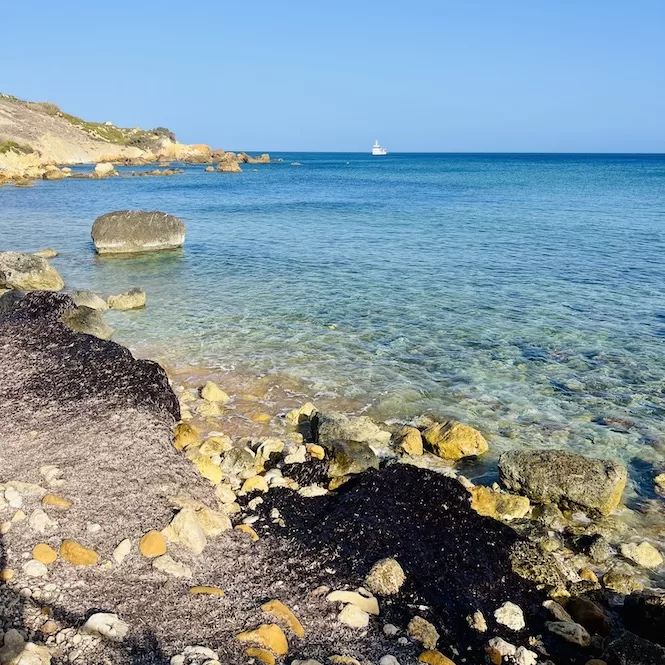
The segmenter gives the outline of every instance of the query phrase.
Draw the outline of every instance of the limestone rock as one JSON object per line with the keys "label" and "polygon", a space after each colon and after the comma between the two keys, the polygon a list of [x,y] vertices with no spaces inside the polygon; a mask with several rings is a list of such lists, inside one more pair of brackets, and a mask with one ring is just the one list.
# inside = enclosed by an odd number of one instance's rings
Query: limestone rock
{"label": "limestone rock", "polygon": [[201,397],[206,400],[213,402],[219,402],[223,403],[228,402],[230,398],[228,394],[222,390],[212,381],[208,381],[201,390]]}
{"label": "limestone rock", "polygon": [[373,593],[380,595],[390,595],[397,594],[404,583],[405,579],[405,575],[403,570],[399,563],[393,558],[385,558],[375,563],[370,570],[369,574],[365,579],[365,585],[367,589]]}
{"label": "limestone rock", "polygon": [[32,253],[36,256],[46,259],[49,259],[57,257],[58,253],[57,251],[51,248],[45,248]]}
{"label": "limestone rock", "polygon": [[347,591],[338,590],[340,591],[334,591],[325,598],[329,602],[340,602],[355,605],[367,613],[377,615],[379,614],[379,607],[377,599],[367,593],[363,594],[359,592]]}
{"label": "limestone rock", "polygon": [[370,446],[364,443],[354,441],[338,440],[328,444],[332,449],[331,459],[328,471],[328,475],[333,478],[340,477],[350,474],[356,474],[361,473],[371,468],[379,469],[379,461],[376,455]]}
{"label": "limestone rock", "polygon": [[603,587],[624,595],[625,595],[643,590],[643,585],[634,575],[618,570],[613,569],[604,574],[602,580]]}
{"label": "limestone rock", "polygon": [[42,534],[53,533],[57,528],[57,522],[51,519],[45,511],[37,507],[31,514],[28,522],[31,529],[36,532]]}
{"label": "limestone rock", "polygon": [[97,218],[93,225],[91,235],[97,252],[101,254],[114,253],[134,253],[170,249],[182,246],[185,239],[185,224],[178,217],[157,211],[150,212],[131,210],[123,210],[109,213]]}
{"label": "limestone rock", "polygon": [[166,554],[167,548],[166,542],[163,535],[159,531],[151,530],[142,536],[139,542],[139,550],[142,555],[149,558],[157,557]]}
{"label": "limestone rock", "polygon": [[220,161],[217,166],[217,171],[219,172],[238,173],[243,172],[237,162],[231,161]]}
{"label": "limestone rock", "polygon": [[88,334],[104,340],[110,340],[114,333],[114,329],[105,321],[101,312],[97,310],[85,306],[81,306],[74,309],[68,310],[62,314],[61,320],[64,324],[73,331]]}
{"label": "limestone rock", "polygon": [[417,428],[408,426],[403,426],[397,433],[394,438],[395,446],[400,447],[407,455],[423,455],[423,442],[421,433]]}
{"label": "limestone rock", "polygon": [[14,289],[22,291],[44,290],[49,291],[61,291],[64,287],[64,282],[56,270],[44,259],[34,255],[15,252],[0,252],[0,289]]}
{"label": "limestone rock", "polygon": [[63,541],[60,547],[60,556],[65,560],[73,565],[82,566],[97,565],[100,556],[93,550],[85,547],[73,540],[68,540]]}
{"label": "limestone rock", "polygon": [[213,595],[221,597],[225,595],[224,591],[218,587],[212,586],[197,586],[190,588],[190,594],[195,595]]}
{"label": "limestone rock", "polygon": [[244,448],[234,448],[224,455],[220,466],[224,474],[232,476],[242,477],[246,478],[255,475],[254,466],[254,458],[250,451]]}
{"label": "limestone rock", "polygon": [[32,553],[33,559],[42,563],[42,564],[49,565],[56,561],[58,555],[57,552],[46,543],[39,543],[33,548]]}
{"label": "limestone rock", "polygon": [[407,627],[407,632],[409,636],[418,641],[421,642],[426,649],[431,650],[435,649],[437,645],[440,636],[433,624],[418,615],[412,618]]}
{"label": "limestone rock", "polygon": [[161,533],[169,540],[187,547],[196,554],[200,554],[208,543],[204,532],[197,520],[195,511],[189,508],[183,508],[175,516],[168,527],[166,527]]}
{"label": "limestone rock", "polygon": [[256,629],[242,632],[236,635],[236,639],[241,642],[259,645],[268,649],[279,655],[285,655],[288,651],[288,643],[285,635],[280,627],[274,624],[262,624]]}
{"label": "limestone rock", "polygon": [[608,515],[618,506],[627,478],[626,466],[614,461],[590,458],[568,452],[552,450],[541,451],[510,451],[502,454],[499,460],[499,468],[502,482],[508,489],[526,494],[533,502],[553,502],[564,508],[581,509],[595,514]]}
{"label": "limestone rock", "polygon": [[249,525],[244,523],[236,526],[235,529],[243,532],[251,536],[252,541],[258,541],[259,537],[255,530]]}
{"label": "limestone rock", "polygon": [[369,623],[369,614],[354,604],[347,604],[340,612],[337,618],[339,622],[353,628],[366,628]]}
{"label": "limestone rock", "polygon": [[174,433],[174,447],[178,450],[182,450],[199,442],[199,436],[197,430],[189,424],[181,423],[176,426]]}
{"label": "limestone rock", "polygon": [[339,441],[385,444],[391,440],[391,433],[382,429],[367,416],[349,417],[342,413],[336,412],[330,412],[326,414],[319,414],[318,431],[319,440],[324,443],[328,442]]}
{"label": "limestone rock", "polygon": [[268,484],[263,476],[257,475],[245,480],[240,491],[244,493],[256,492],[260,492],[264,493],[269,491]]}
{"label": "limestone rock", "polygon": [[249,647],[245,650],[245,654],[250,658],[256,659],[265,665],[275,665],[276,659],[272,652],[266,649],[258,647]]}
{"label": "limestone rock", "polygon": [[106,162],[101,163],[97,163],[94,170],[93,175],[96,178],[104,178],[114,176],[118,176],[118,173],[115,169],[113,164]]}
{"label": "limestone rock", "polygon": [[23,572],[27,577],[34,578],[39,578],[45,576],[48,572],[47,566],[43,563],[35,559],[33,559],[23,564]]}
{"label": "limestone rock", "polygon": [[472,498],[471,504],[472,508],[481,515],[492,517],[496,519],[503,519],[507,520],[524,518],[528,513],[531,506],[528,498],[503,492],[484,486],[474,486],[470,491]]}
{"label": "limestone rock", "polygon": [[220,484],[223,477],[222,469],[217,465],[212,462],[210,458],[204,455],[194,455],[192,459],[200,474],[215,485]]}
{"label": "limestone rock", "polygon": [[113,295],[108,297],[107,301],[109,309],[124,311],[144,308],[146,305],[146,292],[138,288],[134,288],[129,291],[118,295]]}
{"label": "limestone rock", "polygon": [[484,633],[488,629],[486,621],[484,615],[478,610],[471,615],[467,616],[467,622],[470,627],[478,632]]}
{"label": "limestone rock", "polygon": [[433,649],[429,649],[424,651],[419,655],[418,660],[429,665],[455,665],[454,661],[451,660],[438,651]]}
{"label": "limestone rock", "polygon": [[659,551],[652,545],[646,541],[639,543],[633,543],[621,544],[620,551],[622,555],[641,566],[651,569],[659,567],[663,562],[663,558]]}
{"label": "limestone rock", "polygon": [[480,432],[469,426],[455,421],[448,421],[441,423],[436,423],[425,430],[423,437],[432,450],[440,457],[445,459],[458,460],[466,457],[482,455],[488,451],[489,447],[487,442]]}
{"label": "limestone rock", "polygon": [[290,608],[280,601],[275,599],[266,603],[261,606],[262,611],[287,624],[291,630],[295,634],[299,637],[303,638],[305,635],[305,630],[301,623]]}
{"label": "limestone rock", "polygon": [[154,559],[152,564],[155,569],[175,577],[188,579],[192,577],[192,572],[190,568],[181,562],[175,561],[170,555],[166,554]]}
{"label": "limestone rock", "polygon": [[129,629],[129,625],[120,619],[116,614],[110,613],[95,613],[89,617],[81,629],[83,633],[94,634],[98,634],[112,641],[117,642],[123,641]]}
{"label": "limestone rock", "polygon": [[85,307],[100,311],[104,311],[108,309],[108,305],[106,301],[98,295],[88,290],[77,290],[71,292],[69,295],[77,306],[78,307]]}
{"label": "limestone rock", "polygon": [[555,622],[546,622],[546,627],[549,631],[567,641],[582,647],[586,647],[590,645],[591,641],[591,637],[585,628],[579,624],[572,622],[564,622],[559,621]]}
{"label": "limestone rock", "polygon": [[65,498],[51,493],[47,493],[42,499],[42,504],[45,505],[53,506],[58,508],[67,509],[71,507],[72,503],[71,501]]}
{"label": "limestone rock", "polygon": [[519,631],[525,628],[525,621],[522,609],[517,605],[509,601],[507,601],[499,608],[494,613],[495,618],[498,623],[503,625],[514,631]]}
{"label": "limestone rock", "polygon": [[112,558],[117,564],[121,564],[129,553],[130,553],[132,545],[131,540],[126,538],[124,539],[117,545],[112,554]]}

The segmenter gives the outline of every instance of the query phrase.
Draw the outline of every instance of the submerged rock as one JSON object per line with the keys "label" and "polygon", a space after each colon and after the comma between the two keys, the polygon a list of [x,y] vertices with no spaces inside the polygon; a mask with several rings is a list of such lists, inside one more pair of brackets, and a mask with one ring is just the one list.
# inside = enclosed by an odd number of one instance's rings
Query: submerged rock
{"label": "submerged rock", "polygon": [[619,505],[627,477],[626,466],[614,461],[590,458],[577,454],[554,450],[541,451],[510,451],[502,454],[499,460],[499,469],[502,483],[509,489],[526,494],[534,502],[553,502],[564,508],[579,509],[602,515],[608,515]]}
{"label": "submerged rock", "polygon": [[138,288],[134,288],[127,292],[113,296],[109,296],[107,300],[108,306],[111,309],[125,311],[135,309],[143,309],[146,305],[146,292]]}
{"label": "submerged rock", "polygon": [[177,248],[184,244],[186,230],[185,225],[178,217],[159,211],[150,212],[131,210],[124,210],[109,213],[97,218],[93,224],[91,233],[95,248],[99,254],[121,253],[128,254]]}
{"label": "submerged rock", "polygon": [[446,459],[457,460],[467,457],[482,455],[488,451],[489,447],[487,442],[480,432],[469,426],[453,421],[448,421],[441,423],[436,423],[425,430],[423,437],[428,445],[438,456]]}
{"label": "submerged rock", "polygon": [[342,413],[336,412],[318,415],[318,438],[320,442],[349,441],[365,443],[387,444],[391,438],[391,433],[382,429],[367,416],[350,417]]}
{"label": "submerged rock", "polygon": [[88,307],[82,306],[64,313],[61,320],[68,327],[75,332],[79,332],[91,335],[103,340],[110,340],[114,333],[114,329],[105,321],[101,312],[96,309],[92,309]]}
{"label": "submerged rock", "polygon": [[108,305],[106,301],[98,295],[88,290],[76,290],[69,293],[69,295],[78,307],[88,307],[88,308],[100,311],[104,311],[108,309]]}
{"label": "submerged rock", "polygon": [[15,252],[0,252],[0,289],[15,289],[23,291],[34,291],[38,290],[49,291],[61,291],[64,287],[64,282],[58,273],[44,258],[31,254],[26,254]]}

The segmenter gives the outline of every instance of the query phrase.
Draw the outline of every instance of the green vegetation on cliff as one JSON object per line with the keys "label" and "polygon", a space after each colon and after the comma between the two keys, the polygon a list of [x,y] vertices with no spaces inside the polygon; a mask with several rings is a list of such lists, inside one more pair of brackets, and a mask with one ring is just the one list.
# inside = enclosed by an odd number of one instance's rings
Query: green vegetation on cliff
{"label": "green vegetation on cliff", "polygon": [[22,145],[14,141],[8,140],[0,143],[0,154],[4,154],[13,151],[22,154],[29,154],[35,152],[35,151],[31,146],[27,145]]}

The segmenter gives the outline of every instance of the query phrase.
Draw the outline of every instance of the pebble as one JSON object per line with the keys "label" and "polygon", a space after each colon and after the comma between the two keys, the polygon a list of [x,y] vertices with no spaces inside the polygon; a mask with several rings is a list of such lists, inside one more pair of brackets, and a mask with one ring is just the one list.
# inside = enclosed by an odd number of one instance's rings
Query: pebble
{"label": "pebble", "polygon": [[620,551],[623,556],[643,567],[651,569],[659,567],[663,562],[663,557],[655,547],[646,541],[644,541],[639,544],[635,543],[621,544]]}
{"label": "pebble", "polygon": [[0,523],[0,535],[5,535],[10,532],[11,526],[11,522],[2,522],[4,523]]}
{"label": "pebble", "polygon": [[317,444],[312,444],[307,446],[307,450],[312,458],[319,460],[323,460],[325,457],[325,449],[321,446]]}
{"label": "pebble", "polygon": [[350,603],[343,608],[337,616],[337,620],[341,623],[354,628],[366,628],[369,623],[369,614],[356,605]]}
{"label": "pebble", "polygon": [[379,661],[379,665],[400,665],[400,664],[396,657],[392,655],[386,655],[382,657],[381,657]]}
{"label": "pebble", "polygon": [[488,644],[490,649],[494,651],[502,657],[510,657],[515,655],[517,649],[514,645],[506,641],[499,637],[495,637],[490,639]]}
{"label": "pebble", "polygon": [[258,660],[266,665],[275,665],[276,659],[274,655],[269,650],[258,647],[249,647],[245,650],[245,654],[250,658],[254,658]]}
{"label": "pebble", "polygon": [[347,591],[340,590],[331,593],[325,598],[329,602],[338,602],[352,604],[358,607],[367,613],[377,615],[379,614],[379,606],[376,598],[368,594],[363,594],[359,592]]}
{"label": "pebble", "polygon": [[393,558],[389,557],[378,561],[373,565],[365,579],[365,586],[373,593],[384,596],[397,594],[404,583],[406,578],[403,570],[400,564]]}
{"label": "pebble", "polygon": [[588,647],[591,642],[591,637],[585,628],[579,624],[571,622],[556,621],[558,622],[546,622],[545,625],[548,630],[554,634],[571,643],[584,647]]}
{"label": "pebble", "polygon": [[268,649],[279,655],[285,655],[288,651],[288,643],[285,635],[281,628],[274,624],[262,624],[256,629],[242,632],[236,635],[236,639],[241,642],[259,645]]}
{"label": "pebble", "polygon": [[37,508],[31,514],[28,523],[31,529],[40,534],[51,533],[57,529],[57,522],[51,519],[43,509]]}
{"label": "pebble", "polygon": [[47,493],[42,499],[42,505],[48,505],[64,509],[69,509],[73,503],[69,500],[64,498],[57,495],[51,493]]}
{"label": "pebble", "polygon": [[18,509],[14,514],[11,519],[11,522],[15,522],[14,523],[18,522],[23,521],[26,519],[26,515],[23,510]]}
{"label": "pebble", "polygon": [[119,543],[114,550],[112,554],[112,558],[117,564],[121,564],[129,553],[130,553],[132,544],[130,539],[126,538]]}
{"label": "pebble", "polygon": [[487,624],[483,614],[479,611],[475,611],[472,615],[467,616],[467,622],[470,627],[475,630],[479,632],[487,632]]}
{"label": "pebble", "polygon": [[429,665],[455,665],[455,663],[437,650],[429,649],[419,654],[418,660]]}
{"label": "pebble", "polygon": [[[163,535],[158,531],[154,530],[150,530],[142,537],[139,543],[139,550],[142,555],[149,558],[152,558],[166,554],[167,546]],[[123,544],[121,543],[118,547],[119,547]]]}
{"label": "pebble", "polygon": [[207,544],[207,538],[196,517],[195,511],[190,508],[182,508],[175,516],[168,527],[161,532],[167,539],[173,542],[178,543],[188,548],[196,554],[201,554]]}
{"label": "pebble", "polygon": [[120,619],[116,614],[110,613],[95,613],[89,617],[81,629],[84,633],[93,634],[98,634],[111,640],[117,642],[123,641],[129,630],[129,625]]}
{"label": "pebble", "polygon": [[152,564],[155,569],[178,578],[185,578],[187,579],[192,577],[192,572],[190,568],[184,564],[174,560],[170,555],[166,554],[153,559],[153,564]]}
{"label": "pebble", "polygon": [[215,495],[218,500],[223,503],[232,503],[236,501],[236,496],[232,489],[228,485],[224,485],[220,484],[215,489]]}
{"label": "pebble", "polygon": [[195,595],[215,595],[221,597],[225,595],[224,591],[218,587],[212,586],[197,586],[190,588],[190,594]]}
{"label": "pebble", "polygon": [[407,632],[410,637],[422,643],[425,648],[429,650],[435,649],[437,645],[440,636],[433,624],[419,616],[415,616],[409,623],[407,627]]}
{"label": "pebble", "polygon": [[48,572],[47,566],[43,563],[34,559],[30,560],[30,561],[23,565],[23,573],[28,577],[34,577],[36,578],[45,576]]}
{"label": "pebble", "polygon": [[329,492],[327,489],[317,484],[313,484],[308,486],[303,487],[298,490],[298,494],[306,498],[311,498],[325,495]]}
{"label": "pebble", "polygon": [[0,581],[6,582],[11,581],[14,577],[14,570],[10,568],[4,568],[0,570]]}
{"label": "pebble", "polygon": [[538,659],[538,654],[528,649],[523,646],[519,646],[513,658],[516,664],[517,665],[537,665]]}
{"label": "pebble", "polygon": [[60,556],[71,564],[80,566],[97,565],[100,556],[94,550],[87,548],[72,540],[64,540],[60,547]]}
{"label": "pebble", "polygon": [[212,402],[219,402],[224,403],[229,401],[230,397],[227,393],[220,389],[218,385],[211,381],[207,381],[201,390],[201,397],[206,400]]}
{"label": "pebble", "polygon": [[524,629],[525,625],[524,615],[522,609],[517,605],[509,601],[508,601],[494,612],[494,614],[496,621],[512,630],[517,631]]}
{"label": "pebble", "polygon": [[32,551],[32,558],[42,563],[42,564],[49,565],[56,561],[58,555],[56,551],[47,544],[44,543],[36,544]]}
{"label": "pebble", "polygon": [[630,574],[616,570],[610,570],[603,576],[602,581],[604,587],[621,594],[626,595],[643,589],[643,586],[640,581]]}
{"label": "pebble", "polygon": [[261,606],[262,611],[287,624],[293,633],[302,638],[305,636],[305,631],[303,626],[299,620],[290,608],[280,601],[275,599],[266,603]]}
{"label": "pebble", "polygon": [[10,508],[18,509],[22,507],[23,503],[23,500],[19,493],[13,488],[9,488],[4,492],[5,499],[8,503]]}
{"label": "pebble", "polygon": [[303,445],[298,445],[296,449],[292,452],[285,456],[284,463],[288,465],[298,463],[305,463],[307,460],[307,448]]}
{"label": "pebble", "polygon": [[258,541],[259,537],[255,530],[247,524],[240,524],[235,527],[235,529],[241,531],[250,535],[253,541]]}
{"label": "pebble", "polygon": [[386,636],[396,636],[399,632],[399,631],[398,627],[392,624],[385,624],[383,627],[383,631]]}
{"label": "pebble", "polygon": [[258,475],[245,480],[241,489],[241,493],[260,492],[264,492],[264,493],[269,491],[268,483],[263,476]]}

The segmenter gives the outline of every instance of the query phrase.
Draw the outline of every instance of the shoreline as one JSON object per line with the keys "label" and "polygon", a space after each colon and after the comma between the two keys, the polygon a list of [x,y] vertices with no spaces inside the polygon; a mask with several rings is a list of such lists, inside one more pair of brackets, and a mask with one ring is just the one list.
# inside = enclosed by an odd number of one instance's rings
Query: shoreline
{"label": "shoreline", "polygon": [[[187,645],[176,634],[165,640],[163,629],[179,625],[177,617],[194,610],[187,590],[194,583],[221,589],[227,600],[208,598],[198,628],[190,623],[183,633],[201,630],[198,646],[212,645],[216,656],[243,663],[240,630],[253,630],[259,598],[278,596],[308,628],[305,641],[294,639],[287,629],[290,664],[296,658],[318,658],[322,662],[334,652],[363,663],[391,655],[402,664],[422,661],[424,645],[457,662],[483,663],[507,649],[507,663],[519,649],[521,663],[583,663],[609,653],[609,663],[633,663],[621,655],[627,644],[660,658],[659,646],[624,631],[618,590],[639,602],[640,585],[649,585],[648,570],[613,552],[606,559],[586,549],[588,539],[610,551],[636,540],[612,515],[581,520],[572,512],[496,488],[477,489],[456,471],[454,463],[443,462],[436,472],[418,468],[430,453],[420,454],[423,439],[431,452],[432,445],[469,447],[469,438],[483,452],[482,435],[468,427],[459,441],[427,435],[438,423],[422,420],[407,432],[362,418],[300,404],[286,414],[271,414],[270,422],[249,415],[260,415],[277,388],[269,384],[259,401],[225,394],[224,387],[208,383],[205,373],[192,378],[192,385],[174,388],[179,399],[179,413],[154,408],[164,399],[141,396],[140,384],[157,386],[140,375],[130,394],[117,387],[146,361],[135,361],[122,346],[69,332],[49,312],[70,307],[67,297],[35,293],[18,301],[18,308],[0,320],[5,332],[5,362],[13,357],[11,385],[30,385],[30,392],[18,397],[23,416],[6,410],[1,418],[5,427],[14,420],[13,441],[38,456],[27,460],[16,460],[18,467],[32,472],[2,480],[5,500],[14,501],[12,525],[3,535],[3,569],[11,569],[16,577],[0,588],[20,593],[28,607],[41,600],[20,590],[35,587],[43,592],[53,580],[72,616],[85,617],[86,602],[116,614],[119,621],[126,621],[147,662],[166,662]],[[311,595],[324,584],[328,591],[367,585],[363,578],[380,556],[392,556],[406,569],[406,590],[378,597],[379,621],[368,617],[368,630],[344,624],[323,595]],[[142,579],[161,604],[174,603],[170,619],[156,638],[161,646],[146,650],[145,636],[136,637],[137,610],[125,581]],[[82,454],[69,446],[54,448],[64,428],[90,437],[89,422],[100,437],[96,449],[119,484],[115,489],[107,484],[111,476],[94,491],[85,484],[100,479],[82,472],[89,462],[74,458],[60,468],[57,456]],[[67,397],[61,388],[75,370],[66,358],[120,352],[127,369],[114,370],[115,376],[96,363],[105,379]],[[164,467],[170,482],[185,473],[188,499],[151,482],[135,487],[154,507],[143,515],[127,483],[141,465],[146,479],[154,473],[155,453],[181,468],[176,475]],[[161,528],[168,543],[168,567],[155,572],[155,561],[135,550],[143,542],[141,533]],[[20,556],[38,537],[36,511],[45,525],[46,539],[60,555],[43,569]],[[81,569],[64,558],[61,538],[73,537],[100,553],[99,564]],[[528,633],[497,623],[492,614],[505,601],[514,602],[526,618]],[[37,368],[49,362],[57,377],[51,386],[25,382],[21,373],[32,371],[21,359],[28,349]],[[83,617],[43,640],[47,648],[74,649]],[[34,507],[51,482],[52,490],[74,502],[73,513]],[[116,652],[113,640],[83,638],[89,657]],[[169,501],[175,501],[175,517],[199,515],[199,526],[168,527]],[[134,508],[134,515],[122,524],[104,507],[110,499],[104,495],[111,490],[115,507]],[[128,435],[137,443],[146,435],[153,436],[125,458],[107,456],[115,446],[130,451]],[[360,599],[336,606],[365,625]],[[123,534],[130,539],[130,557],[119,564],[114,555]],[[216,638],[205,627],[214,616],[218,627],[220,602],[228,618]],[[481,612],[490,632],[466,625],[466,613]],[[450,588],[476,588],[474,609]],[[85,402],[92,410],[67,422],[65,414]],[[469,561],[488,562],[481,565],[480,579],[467,577]],[[369,548],[383,519],[392,526]],[[38,352],[40,335],[58,352]],[[506,587],[492,565],[505,566]],[[426,572],[438,562],[446,565],[433,577]],[[77,601],[62,583],[82,590]],[[200,533],[204,522],[210,531],[201,548]],[[454,514],[446,516],[439,501],[449,502]],[[397,634],[391,638],[383,626],[397,624]],[[496,548],[496,538],[506,538],[505,551]],[[288,580],[285,589],[275,585],[281,574]],[[47,464],[59,469],[49,482]],[[580,624],[563,613],[568,606]],[[451,565],[447,583],[439,576]],[[157,390],[165,395],[172,390],[165,384]],[[140,414],[158,418],[150,425]],[[57,336],[70,341],[60,349]],[[172,444],[170,430],[179,421]],[[441,637],[428,637],[433,626]],[[15,517],[22,511],[29,525]],[[104,510],[104,521],[92,514]],[[413,602],[426,608],[414,612]]]}

